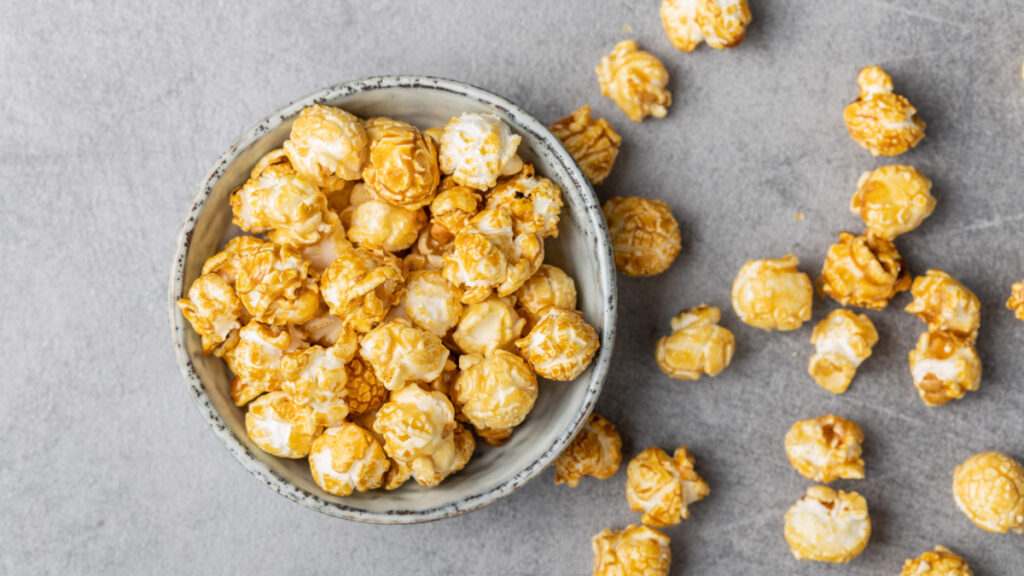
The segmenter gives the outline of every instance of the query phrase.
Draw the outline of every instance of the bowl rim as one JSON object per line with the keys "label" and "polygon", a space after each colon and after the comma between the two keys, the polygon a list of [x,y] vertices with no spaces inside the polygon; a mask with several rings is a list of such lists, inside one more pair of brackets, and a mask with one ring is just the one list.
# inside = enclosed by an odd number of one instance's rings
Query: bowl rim
{"label": "bowl rim", "polygon": [[[168,294],[170,330],[179,369],[189,394],[209,427],[232,456],[248,471],[277,493],[308,508],[333,517],[374,524],[408,524],[439,520],[474,511],[507,496],[543,471],[568,445],[589,418],[608,373],[615,341],[617,306],[616,274],[609,235],[598,198],[573,157],[547,127],[520,107],[503,97],[470,84],[438,77],[419,75],[391,75],[366,77],[334,84],[297,99],[278,109],[244,132],[216,162],[200,184],[178,233],[175,253],[171,263]],[[599,283],[607,287],[602,309],[605,321],[602,327],[601,347],[590,369],[590,377],[583,403],[577,407],[572,426],[562,432],[553,444],[531,463],[496,486],[447,503],[421,510],[398,509],[375,512],[327,500],[292,483],[258,458],[228,426],[211,402],[185,347],[186,326],[176,302],[184,293],[184,268],[198,216],[223,172],[237,157],[273,128],[295,116],[306,106],[326,103],[350,94],[395,88],[437,90],[477,101],[497,111],[537,139],[566,171],[573,186],[580,191],[590,226],[597,232],[596,254]]]}

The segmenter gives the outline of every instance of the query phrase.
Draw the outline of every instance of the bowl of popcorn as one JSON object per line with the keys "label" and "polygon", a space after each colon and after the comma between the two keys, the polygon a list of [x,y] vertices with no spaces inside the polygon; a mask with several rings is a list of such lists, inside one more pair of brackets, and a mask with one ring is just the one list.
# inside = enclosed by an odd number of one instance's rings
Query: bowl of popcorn
{"label": "bowl of popcorn", "polygon": [[381,523],[410,523],[440,519],[477,509],[510,493],[550,465],[586,423],[607,371],[614,339],[616,301],[614,261],[600,205],[584,174],[557,138],[524,110],[492,93],[453,81],[425,77],[391,76],[344,82],[293,102],[253,127],[221,157],[200,187],[180,231],[169,287],[172,335],[181,372],[190,393],[213,432],[246,469],[280,494],[315,510],[345,519]]}

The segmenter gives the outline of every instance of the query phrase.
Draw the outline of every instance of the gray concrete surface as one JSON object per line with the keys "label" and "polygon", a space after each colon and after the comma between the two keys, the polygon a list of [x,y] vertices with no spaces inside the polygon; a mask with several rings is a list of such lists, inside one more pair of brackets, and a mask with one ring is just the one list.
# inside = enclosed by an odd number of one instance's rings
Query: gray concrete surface
{"label": "gray concrete surface", "polygon": [[[1002,307],[1011,283],[1024,277],[1021,151],[1024,147],[1023,14],[1020,3],[935,0],[841,2],[753,1],[754,22],[744,45],[730,52],[677,53],[663,35],[656,2],[511,2],[458,4],[417,2],[338,2],[290,8],[280,2],[98,3],[3,2],[0,8],[0,161],[2,266],[0,332],[0,574],[589,574],[591,534],[639,521],[624,500],[625,465],[610,481],[585,481],[577,490],[554,485],[551,470],[506,500],[464,517],[427,525],[388,528],[347,523],[302,509],[260,485],[220,447],[184,392],[173,357],[166,319],[167,272],[179,223],[199,181],[219,154],[250,124],[295,97],[344,79],[390,73],[434,74],[478,84],[515,100],[547,122],[587,102],[621,131],[625,144],[614,174],[598,194],[655,196],[669,202],[684,228],[685,249],[669,272],[649,280],[621,279],[621,337],[599,410],[620,426],[627,457],[651,445],[690,445],[713,492],[682,525],[670,529],[675,574],[897,574],[904,559],[941,543],[966,555],[977,575],[1024,575],[1024,538],[984,534],[955,509],[950,492],[952,468],[974,452],[996,448],[1024,459],[1024,326]],[[937,410],[923,407],[910,382],[905,357],[924,325],[900,310],[910,299],[904,294],[885,313],[871,313],[882,339],[849,392],[838,398],[819,390],[805,373],[810,326],[789,334],[762,334],[725,315],[738,340],[734,364],[717,379],[688,384],[667,379],[655,366],[651,350],[675,311],[704,301],[726,307],[732,277],[745,259],[795,252],[814,274],[837,232],[860,228],[846,207],[859,173],[888,162],[871,157],[847,138],[841,110],[855,95],[856,70],[872,62],[885,66],[928,123],[927,139],[897,161],[914,164],[934,180],[938,209],[920,229],[897,242],[914,271],[943,266],[975,290],[984,305],[979,344],[986,370],[981,391]],[[875,532],[865,554],[844,568],[793,561],[782,535],[783,513],[809,484],[786,463],[782,438],[793,420],[834,412],[857,421],[866,432],[867,479],[837,484],[867,496]],[[633,125],[599,92],[593,68],[615,42],[630,36],[662,58],[672,76],[673,105],[667,118]],[[835,305],[818,301],[816,320]]]}

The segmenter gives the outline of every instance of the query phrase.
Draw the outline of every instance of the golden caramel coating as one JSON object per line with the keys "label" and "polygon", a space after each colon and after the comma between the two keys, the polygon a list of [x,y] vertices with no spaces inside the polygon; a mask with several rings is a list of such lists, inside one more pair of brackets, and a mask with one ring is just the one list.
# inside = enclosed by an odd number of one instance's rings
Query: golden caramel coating
{"label": "golden caramel coating", "polygon": [[241,327],[240,319],[243,313],[242,304],[230,283],[218,274],[210,273],[201,276],[194,281],[189,289],[187,298],[178,300],[177,304],[183,315],[190,323],[197,334],[201,337],[203,354],[209,354],[226,342],[233,331]]}
{"label": "golden caramel coating", "polygon": [[661,527],[676,525],[689,516],[688,505],[703,499],[710,493],[709,487],[694,470],[695,459],[685,446],[679,446],[672,459],[659,447],[648,448],[631,460],[627,469],[628,477],[626,487],[626,495],[631,510],[643,513],[642,520],[644,524]]}
{"label": "golden caramel coating", "polygon": [[860,92],[858,99],[845,108],[844,119],[851,138],[875,156],[882,155],[889,156],[898,155],[917,145],[925,135],[925,123],[917,117],[916,110],[905,97],[893,93],[892,78],[878,66],[869,66],[860,70],[857,80]]}
{"label": "golden caramel coating", "polygon": [[403,260],[409,270],[442,270],[444,266],[443,256],[451,252],[453,245],[452,241],[444,242],[438,241],[431,232],[439,227],[432,223],[421,232],[417,240]]}
{"label": "golden caramel coating", "polygon": [[499,176],[516,173],[521,165],[516,153],[522,137],[512,133],[508,126],[495,114],[466,113],[451,119],[445,127],[441,136],[439,161],[441,170],[450,175],[457,184],[479,190],[486,190],[494,187]]}
{"label": "golden caramel coating", "polygon": [[315,316],[310,320],[299,327],[309,343],[326,347],[332,346],[342,339],[352,337],[352,330],[344,326],[340,318],[331,314],[325,304],[321,304]]}
{"label": "golden caramel coating", "polygon": [[731,361],[735,346],[733,334],[727,329],[718,325],[721,318],[721,309],[703,304],[695,308],[681,312],[671,320],[672,334],[658,340],[655,351],[656,361],[663,372],[670,377],[685,380],[697,380],[704,374],[714,377],[726,368]]}
{"label": "golden caramel coating", "polygon": [[381,249],[391,252],[406,250],[416,242],[420,232],[427,223],[427,216],[422,209],[409,210],[380,200],[371,200],[354,207],[347,236],[359,247],[369,249]]}
{"label": "golden caramel coating", "polygon": [[681,249],[681,234],[678,223],[665,202],[637,197],[614,197],[604,203],[603,212],[608,226],[616,267],[627,276],[652,276],[665,271],[672,263]]}
{"label": "golden caramel coating", "polygon": [[441,270],[413,270],[409,274],[401,304],[406,316],[418,327],[440,337],[445,336],[459,321],[463,314],[462,291],[445,279]]}
{"label": "golden caramel coating", "polygon": [[318,288],[315,275],[310,273],[310,264],[294,249],[287,246],[267,243],[251,251],[242,259],[236,283],[236,291],[241,302],[254,319],[269,324],[281,325],[290,323],[301,324],[311,320],[317,313],[319,306]]}
{"label": "golden caramel coating", "polygon": [[1011,295],[1006,304],[1007,308],[1012,311],[1013,311],[1017,319],[1024,321],[1024,281],[1013,284],[1011,291]]}
{"label": "golden caramel coating", "polygon": [[325,225],[324,232],[318,242],[301,247],[301,255],[310,262],[310,268],[320,274],[332,263],[342,251],[352,247],[339,216],[329,210],[323,220]]}
{"label": "golden caramel coating", "polygon": [[567,484],[571,487],[576,487],[584,476],[591,476],[598,479],[606,479],[612,477],[618,469],[621,461],[621,438],[611,421],[593,412],[581,430],[561,455],[555,460],[555,484]]}
{"label": "golden caramel coating", "polygon": [[434,196],[440,180],[440,175],[435,140],[425,136],[415,127],[405,123],[385,118],[371,118],[363,123],[370,141],[369,163],[363,171],[363,178],[367,186],[382,200],[410,210],[416,210],[429,204]]}
{"label": "golden caramel coating", "polygon": [[360,415],[372,412],[381,407],[388,399],[389,391],[376,377],[371,365],[357,355],[345,366],[347,375],[344,396],[351,414]]}
{"label": "golden caramel coating", "polygon": [[843,309],[839,309],[832,312],[815,326],[810,340],[815,346],[815,353],[811,356],[808,367],[808,372],[822,388],[836,394],[844,393],[854,378],[859,365],[871,355],[873,346],[877,343],[879,337],[874,325],[867,316]]}
{"label": "golden caramel coating", "polygon": [[666,89],[669,79],[668,72],[658,58],[647,52],[638,49],[637,44],[631,40],[619,42],[610,54],[602,58],[600,65],[596,69],[602,94],[612,99],[625,114],[634,122],[641,122],[647,115],[662,119],[667,113],[667,107],[671,105],[671,93]]}
{"label": "golden caramel coating", "polygon": [[452,335],[452,339],[463,354],[486,355],[494,349],[514,349],[513,343],[520,337],[526,322],[515,310],[512,299],[493,296],[482,302],[467,306]]}
{"label": "golden caramel coating", "polygon": [[560,268],[549,264],[542,264],[534,275],[515,292],[516,301],[519,308],[529,320],[531,325],[539,319],[547,307],[554,307],[569,310],[575,309],[577,302],[577,292],[573,279]]}
{"label": "golden caramel coating", "polygon": [[531,329],[527,335],[515,342],[520,354],[530,365],[537,375],[552,380],[567,381],[576,379],[590,364],[600,345],[597,331],[584,320],[580,312],[550,307]]}
{"label": "golden caramel coating", "polygon": [[294,333],[279,326],[270,326],[252,320],[238,331],[238,343],[224,357],[229,368],[235,376],[230,386],[229,393],[236,405],[242,406],[265,392],[277,390],[281,384],[280,364],[285,354],[303,349],[307,344]]}
{"label": "golden caramel coating", "polygon": [[433,239],[443,244],[450,242],[458,232],[462,231],[469,223],[470,219],[479,212],[482,199],[479,193],[468,187],[457,185],[442,191],[435,196],[430,205],[431,225],[431,234]]}
{"label": "golden caramel coating", "polygon": [[248,407],[245,417],[245,424],[247,435],[260,449],[272,455],[284,458],[301,458],[308,455],[316,436],[320,434],[321,428],[315,421],[311,407],[298,405],[284,392],[269,392],[254,400]]}
{"label": "golden caramel coating", "polygon": [[879,237],[890,240],[915,229],[933,212],[937,201],[930,193],[932,182],[920,172],[911,166],[901,165],[889,165],[862,174],[858,181],[858,188],[851,200],[850,211],[861,216],[869,230]]}
{"label": "golden caramel coating", "polygon": [[322,191],[327,199],[329,210],[339,213],[349,206],[351,195],[357,182],[335,179],[326,185],[320,187],[321,193]]}
{"label": "golden caramel coating", "polygon": [[853,422],[831,414],[819,418],[797,421],[790,429],[785,438],[786,453],[791,464],[801,476],[817,482],[831,482],[839,478],[848,479],[860,479],[864,477],[864,462],[861,457],[863,437],[862,429]]}
{"label": "golden caramel coating", "polygon": [[841,304],[879,310],[886,307],[890,299],[899,292],[910,288],[910,274],[893,243],[868,231],[865,236],[856,236],[844,232],[839,234],[839,241],[829,248],[823,267],[821,281],[822,290]]}
{"label": "golden caramel coating", "polygon": [[927,323],[929,331],[947,331],[968,339],[975,341],[980,324],[980,302],[975,294],[946,272],[938,269],[931,269],[923,276],[915,277],[911,290],[914,300],[904,309]]}
{"label": "golden caramel coating", "polygon": [[691,52],[704,40],[704,35],[697,20],[697,13],[699,0],[662,0],[660,14],[664,29],[672,45],[680,51]]}
{"label": "golden caramel coating", "polygon": [[348,331],[348,337],[327,348],[317,345],[283,355],[279,371],[283,381],[280,389],[291,397],[297,405],[308,406],[312,409],[315,422],[322,426],[336,426],[341,424],[349,414],[349,409],[346,396],[347,388],[347,377],[346,364],[354,357],[357,343],[354,333]]}
{"label": "golden caramel coating", "polygon": [[973,572],[963,558],[942,546],[936,546],[934,550],[925,552],[916,558],[907,560],[899,576],[973,576]]}
{"label": "golden caramel coating", "polygon": [[551,125],[550,130],[564,145],[579,165],[584,174],[593,185],[599,185],[609,176],[618,154],[621,143],[621,137],[604,118],[592,119],[590,105],[584,105],[568,116],[562,118]]}
{"label": "golden caramel coating", "polygon": [[990,451],[973,456],[956,468],[953,480],[953,492],[957,507],[973,522],[981,529],[994,533],[1004,533],[1012,531],[1018,534],[1024,534],[1024,465],[1002,453]]}
{"label": "golden caramel coating", "polygon": [[752,17],[747,0],[696,0],[695,20],[700,28],[704,41],[710,46],[716,49],[730,48],[737,46],[745,39],[746,26],[751,22]]}
{"label": "golden caramel coating", "polygon": [[360,179],[368,157],[369,147],[369,138],[362,124],[358,118],[342,109],[328,106],[314,105],[301,111],[292,126],[289,140],[285,142],[284,149],[297,172],[318,186],[329,186],[337,179],[349,181]]}
{"label": "golden caramel coating", "polygon": [[788,510],[785,516],[785,537],[795,558],[801,560],[834,563],[846,563],[859,555],[867,545],[871,534],[871,524],[866,500],[857,492],[836,491],[826,486],[813,486],[808,489],[803,497]]}
{"label": "golden caramel coating", "polygon": [[334,427],[328,428],[314,441],[309,456],[310,471],[316,483],[328,493],[340,496],[348,496],[354,491],[364,492],[381,486],[390,463],[380,443],[366,430],[356,424],[344,422]]}
{"label": "golden caramel coating", "polygon": [[738,317],[747,324],[767,331],[776,330],[787,331],[796,329],[811,318],[813,302],[813,290],[810,278],[797,269],[799,262],[795,255],[790,254],[778,259],[765,259],[748,261],[739,271],[732,286],[732,306]]}
{"label": "golden caramel coating", "polygon": [[213,273],[221,275],[233,288],[240,272],[242,259],[251,252],[264,245],[265,241],[254,236],[242,235],[229,240],[224,249],[207,259],[202,268],[202,275]]}
{"label": "golden caramel coating", "polygon": [[486,209],[492,210],[500,208],[507,210],[513,219],[514,230],[516,234],[539,234],[541,238],[558,237],[558,225],[562,204],[561,189],[548,178],[536,177],[532,165],[526,164],[521,171],[492,189],[487,195]]}
{"label": "golden caramel coating", "polygon": [[407,319],[399,318],[381,325],[365,334],[360,343],[359,355],[372,366],[377,377],[388,390],[398,390],[410,383],[431,381],[440,376],[449,354],[438,336],[415,327]]}
{"label": "golden caramel coating", "polygon": [[[411,476],[415,475],[417,483],[429,487],[436,486],[453,474],[465,468],[472,456],[476,446],[476,440],[473,433],[460,423],[456,423],[453,434],[454,440],[455,457],[451,465],[443,469],[435,467],[432,473],[422,472],[415,474],[409,468],[398,465],[402,469],[397,472],[394,478],[387,478],[387,482],[400,485]],[[385,485],[385,489],[393,489]]]}
{"label": "golden caramel coating", "polygon": [[669,537],[658,531],[646,526],[630,525],[616,533],[607,528],[592,538],[592,547],[594,554],[593,576],[668,576],[671,565],[671,553]]}
{"label": "golden caramel coating", "polygon": [[960,399],[969,391],[977,390],[980,384],[982,369],[980,358],[977,353],[972,339],[959,336],[949,332],[938,331],[923,333],[918,340],[916,348],[909,353],[909,362],[914,384],[922,400],[929,406],[938,406],[954,399]]}
{"label": "golden caramel coating", "polygon": [[520,424],[532,410],[538,394],[538,389],[536,377],[524,360],[515,354],[502,350],[494,350],[484,357],[473,354],[462,355],[459,360],[460,372],[451,389],[451,398],[456,408],[464,419],[473,425],[479,435],[488,443],[501,443],[512,433],[512,428]]}
{"label": "golden caramel coating", "polygon": [[360,248],[345,249],[320,277],[320,292],[331,313],[339,317],[345,325],[359,332],[367,332],[384,319],[391,307],[399,302],[401,295],[401,286],[408,272],[400,259],[381,251],[371,251]]}
{"label": "golden caramel coating", "polygon": [[448,398],[440,392],[424,390],[412,384],[392,393],[391,399],[380,408],[373,423],[373,429],[385,438],[384,448],[389,457],[410,469],[420,484],[429,485],[438,476],[444,477],[453,470],[458,461],[454,433],[456,428],[454,407]]}

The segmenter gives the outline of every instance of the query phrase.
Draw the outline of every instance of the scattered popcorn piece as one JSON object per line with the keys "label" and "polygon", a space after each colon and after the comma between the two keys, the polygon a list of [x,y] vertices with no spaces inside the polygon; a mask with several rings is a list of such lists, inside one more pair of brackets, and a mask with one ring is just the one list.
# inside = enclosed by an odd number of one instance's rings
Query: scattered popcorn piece
{"label": "scattered popcorn piece", "polygon": [[973,573],[964,559],[943,546],[936,546],[934,550],[925,552],[916,558],[907,560],[899,576],[973,576]]}
{"label": "scattered popcorn piece", "polygon": [[747,324],[765,330],[778,330],[787,331],[796,329],[811,318],[813,302],[813,288],[809,277],[797,269],[799,262],[796,256],[790,254],[778,259],[765,259],[748,261],[739,271],[732,287],[732,306],[738,317]]}
{"label": "scattered popcorn piece", "polygon": [[843,305],[857,306],[877,310],[884,309],[891,298],[899,292],[909,290],[911,282],[909,272],[892,242],[876,236],[869,230],[865,236],[856,236],[844,232],[839,234],[839,242],[830,247],[823,266],[821,281],[821,290]]}
{"label": "scattered popcorn piece", "polygon": [[247,254],[242,261],[236,283],[237,294],[242,304],[255,320],[269,324],[281,325],[290,323],[302,324],[312,319],[317,313],[319,306],[318,288],[315,276],[309,273],[310,264],[294,249],[287,246],[266,243]]}
{"label": "scattered popcorn piece", "polygon": [[466,113],[450,120],[443,130],[440,143],[440,168],[446,174],[450,174],[457,184],[480,190],[485,190],[494,187],[500,175],[514,174],[521,167],[516,152],[521,140],[520,135],[514,135],[506,124],[496,115],[487,113],[481,114]]}
{"label": "scattered popcorn piece", "polygon": [[1004,533],[1012,531],[1018,534],[1024,534],[1024,465],[1002,453],[991,451],[973,456],[956,468],[953,480],[953,490],[955,502],[960,510],[981,529],[994,533]]}
{"label": "scattered popcorn piece", "polygon": [[195,331],[201,338],[203,354],[208,354],[214,351],[228,340],[232,333],[241,327],[240,319],[243,313],[243,306],[230,283],[218,274],[208,273],[201,276],[194,281],[189,289],[188,298],[178,300],[177,304],[183,315],[190,323]]}
{"label": "scattered popcorn piece", "polygon": [[803,211],[799,211],[795,213],[793,218],[794,222],[802,222],[806,219],[806,215]]}
{"label": "scattered popcorn piece", "polygon": [[671,105],[671,93],[666,89],[669,79],[666,69],[658,58],[647,52],[639,50],[636,43],[630,39],[617,44],[610,55],[603,57],[600,65],[596,70],[602,94],[612,99],[632,121],[639,122],[649,115],[660,119],[667,114],[667,107]]}
{"label": "scattered popcorn piece", "polygon": [[866,500],[857,492],[836,491],[826,486],[813,486],[808,489],[803,497],[789,509],[785,516],[785,537],[795,558],[801,560],[835,563],[846,563],[859,555],[867,545],[871,534],[871,524]]}
{"label": "scattered popcorn piece", "polygon": [[517,305],[530,322],[530,327],[538,320],[546,308],[553,307],[569,310],[575,310],[577,302],[577,292],[573,279],[561,269],[549,264],[542,264],[534,275],[515,292]]}
{"label": "scattered popcorn piece", "polygon": [[612,422],[593,412],[581,430],[561,455],[555,460],[555,484],[567,484],[571,487],[576,487],[584,476],[591,476],[598,479],[606,479],[612,477],[618,470],[621,460],[622,440]]}
{"label": "scattered popcorn piece", "polygon": [[721,319],[721,309],[703,304],[689,310],[682,311],[671,320],[672,335],[661,338],[657,343],[655,353],[657,363],[663,372],[670,377],[685,380],[697,380],[703,374],[714,377],[726,368],[731,361],[734,350],[734,337],[730,330],[718,325]]}
{"label": "scattered popcorn piece", "polygon": [[318,186],[331,186],[335,179],[347,180],[359,180],[368,157],[369,147],[369,138],[362,124],[358,118],[342,109],[328,106],[315,105],[302,110],[292,125],[289,140],[285,142],[284,149],[296,171]]}
{"label": "scattered popcorn piece", "polygon": [[914,167],[903,165],[889,165],[864,173],[858,179],[857,190],[851,200],[850,211],[861,216],[867,226],[877,237],[889,240],[916,229],[934,210],[937,201],[930,193],[932,182]]}
{"label": "scattered popcorn piece", "polygon": [[316,424],[311,408],[307,406],[299,406],[284,392],[270,392],[259,397],[250,404],[245,416],[245,424],[247,435],[259,448],[272,455],[285,458],[301,458],[308,455],[315,437],[320,433],[321,427]]}
{"label": "scattered popcorn piece", "polygon": [[963,337],[945,331],[923,333],[918,340],[916,348],[909,353],[910,368],[914,383],[922,400],[929,406],[939,406],[953,399],[960,399],[969,391],[977,390],[980,384],[982,369],[980,358],[975,349],[972,339]]}
{"label": "scattered popcorn piece", "polygon": [[471,188],[463,186],[453,186],[437,194],[430,205],[431,222],[432,226],[430,230],[431,237],[439,243],[446,244],[453,240],[456,234],[468,226],[471,218],[479,212],[482,200],[481,195]]}
{"label": "scattered popcorn piece", "polygon": [[746,26],[751,22],[752,17],[747,0],[696,0],[696,8],[695,19],[700,28],[704,41],[710,46],[716,49],[731,48],[739,45],[745,38]]}
{"label": "scattered popcorn piece", "polygon": [[562,204],[561,189],[548,178],[536,177],[532,165],[526,164],[521,171],[496,186],[487,195],[486,209],[492,210],[503,207],[512,216],[515,234],[538,234],[541,238],[558,237],[558,225]]}
{"label": "scattered popcorn piece", "polygon": [[663,0],[661,4],[660,13],[663,26],[672,45],[680,51],[691,52],[705,39],[697,18],[699,0]]}
{"label": "scattered popcorn piece", "polygon": [[349,414],[349,408],[346,400],[347,382],[346,364],[355,356],[357,342],[354,333],[349,332],[347,338],[328,348],[316,345],[284,355],[281,361],[280,370],[283,381],[281,388],[298,406],[308,406],[312,409],[315,422],[321,426],[339,426]]}
{"label": "scattered popcorn piece", "polygon": [[235,377],[230,385],[229,394],[237,406],[243,406],[265,392],[277,390],[281,384],[280,364],[284,354],[304,348],[307,344],[291,332],[279,326],[270,326],[252,320],[238,331],[238,344],[223,357]]}
{"label": "scattered popcorn piece", "polygon": [[538,376],[552,380],[567,381],[576,379],[589,365],[600,346],[597,331],[583,319],[582,313],[550,307],[526,335],[514,343]]}
{"label": "scattered popcorn piece", "polygon": [[815,326],[810,341],[815,347],[815,354],[811,356],[808,367],[808,372],[821,387],[835,394],[841,394],[846,391],[853,379],[860,364],[871,355],[873,346],[877,343],[879,337],[874,325],[867,316],[843,309],[839,309],[832,312]]}
{"label": "scattered popcorn piece", "polygon": [[917,117],[916,110],[905,97],[893,93],[892,78],[879,66],[869,66],[860,70],[857,80],[860,92],[858,100],[847,106],[844,113],[844,119],[851,138],[875,156],[881,155],[890,156],[898,155],[917,145],[925,135],[925,123]]}
{"label": "scattered popcorn piece", "polygon": [[390,464],[380,443],[366,430],[354,423],[344,422],[337,426],[327,429],[313,442],[309,457],[310,469],[315,482],[327,492],[339,496],[348,496],[354,491],[364,492],[381,486]]}
{"label": "scattered popcorn piece", "polygon": [[241,262],[244,257],[265,244],[265,240],[253,236],[244,235],[233,238],[226,244],[225,248],[207,260],[204,264],[202,270],[202,275],[213,273],[221,275],[233,288],[241,269]]}
{"label": "scattered popcorn piece", "polygon": [[374,420],[373,429],[385,438],[384,448],[389,457],[409,468],[419,484],[428,486],[435,485],[433,481],[439,476],[443,477],[452,472],[458,462],[454,433],[456,428],[454,407],[448,398],[440,392],[424,390],[412,384],[392,393],[390,400],[381,407]]}
{"label": "scattered popcorn piece", "polygon": [[353,248],[344,250],[320,277],[320,291],[332,314],[341,318],[344,324],[359,332],[366,332],[383,320],[392,306],[398,302],[401,296],[401,285],[408,273],[401,260],[384,252]]}
{"label": "scattered popcorn piece", "polygon": [[646,526],[630,525],[616,533],[607,528],[592,538],[592,548],[595,555],[593,576],[668,576],[671,565],[671,553],[669,536]]}
{"label": "scattered popcorn piece", "polygon": [[410,383],[431,381],[439,377],[450,353],[436,335],[414,327],[407,319],[400,318],[381,325],[365,334],[360,344],[360,356],[372,366],[375,374],[387,389],[394,391],[400,389]]}
{"label": "scattered popcorn piece", "polygon": [[592,119],[589,104],[576,109],[572,114],[557,121],[550,126],[551,131],[564,145],[579,165],[587,179],[595,186],[603,183],[610,173],[618,154],[621,143],[621,137],[604,118]]}
{"label": "scattered popcorn piece", "polygon": [[1012,311],[1013,311],[1018,320],[1024,321],[1024,281],[1013,283],[1011,295],[1006,304],[1007,308]]}
{"label": "scattered popcorn piece", "polygon": [[460,372],[451,389],[451,398],[457,410],[475,429],[478,435],[488,444],[497,445],[504,443],[511,434],[513,428],[521,423],[533,408],[538,392],[536,377],[521,357],[501,349],[492,351],[484,357],[473,354],[462,355],[459,359]]}
{"label": "scattered popcorn piece", "polygon": [[347,375],[344,396],[351,414],[360,415],[372,412],[381,407],[388,399],[389,391],[376,377],[370,364],[357,355],[345,366]]}
{"label": "scattered popcorn piece", "polygon": [[681,250],[681,234],[678,223],[665,202],[637,197],[616,197],[604,202],[603,211],[608,226],[616,267],[628,276],[651,276],[666,271]]}
{"label": "scattered popcorn piece", "polygon": [[689,504],[700,501],[710,493],[709,487],[694,470],[695,459],[685,446],[679,446],[672,459],[659,447],[648,448],[631,460],[627,469],[628,477],[626,487],[626,494],[631,510],[643,513],[642,522],[648,525],[662,527],[676,525],[689,516]]}
{"label": "scattered popcorn piece", "polygon": [[347,236],[360,247],[367,249],[381,249],[392,252],[406,250],[416,242],[420,232],[427,223],[427,217],[422,209],[411,210],[378,200],[371,200],[360,204],[353,210]]}
{"label": "scattered popcorn piece", "polygon": [[369,119],[363,123],[370,141],[369,163],[363,171],[363,178],[366,184],[380,199],[409,210],[416,210],[428,205],[435,195],[440,179],[436,145],[433,139],[425,136],[414,126],[391,119],[378,117]]}
{"label": "scattered popcorn piece", "polygon": [[440,270],[431,270],[413,270],[409,274],[401,304],[408,318],[418,327],[442,338],[457,324],[463,316],[462,294],[460,289],[446,280]]}
{"label": "scattered popcorn piece", "polygon": [[467,306],[451,337],[463,354],[474,354],[483,356],[496,349],[513,349],[514,342],[520,337],[526,322],[515,310],[511,299],[492,296],[482,302]]}
{"label": "scattered popcorn piece", "polygon": [[915,277],[911,290],[914,300],[904,309],[927,323],[929,331],[948,331],[974,342],[980,325],[980,302],[974,293],[946,272],[938,269],[931,269],[923,276]]}
{"label": "scattered popcorn piece", "polygon": [[848,479],[860,479],[864,477],[864,462],[861,457],[863,437],[862,429],[854,422],[830,414],[819,418],[797,421],[789,430],[785,439],[786,452],[791,464],[801,476],[817,482],[831,482],[839,478]]}

